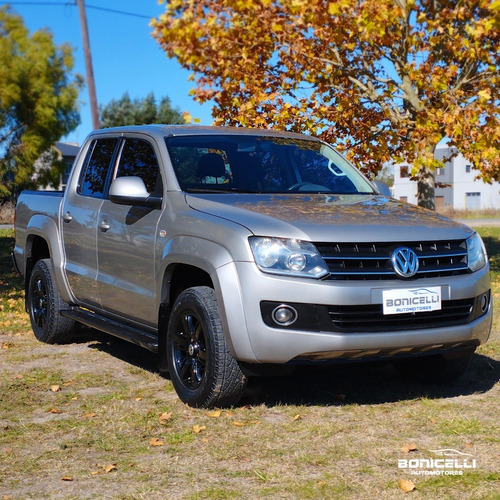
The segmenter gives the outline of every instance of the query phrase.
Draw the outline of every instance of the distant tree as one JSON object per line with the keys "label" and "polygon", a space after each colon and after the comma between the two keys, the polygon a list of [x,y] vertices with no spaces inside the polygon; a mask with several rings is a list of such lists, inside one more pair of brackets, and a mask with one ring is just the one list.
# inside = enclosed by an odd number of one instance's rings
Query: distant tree
{"label": "distant tree", "polygon": [[41,162],[35,176],[35,163],[45,152],[49,151],[56,141],[76,128],[80,120],[77,105],[78,94],[83,80],[78,76],[72,77],[73,60],[71,48],[66,44],[59,46],[54,45],[52,34],[47,30],[39,30],[30,35],[21,17],[11,12],[7,6],[2,6],[0,12],[0,198],[10,199],[21,189],[47,185],[58,186],[65,165],[58,161]]}
{"label": "distant tree", "polygon": [[434,169],[441,165],[434,157],[434,148],[445,137],[476,167],[485,181],[500,180],[500,15],[500,0],[171,0],[166,3],[166,12],[153,22],[155,37],[167,54],[193,73],[197,83],[193,96],[200,102],[214,101],[215,123],[289,129],[318,135],[346,152],[349,158],[372,176],[389,160],[406,161],[413,165],[412,173],[419,183],[419,205],[434,208]]}
{"label": "distant tree", "polygon": [[182,113],[178,109],[172,107],[170,98],[165,96],[160,101],[158,106],[153,93],[148,94],[145,98],[137,98],[132,100],[127,92],[118,100],[112,100],[106,105],[100,107],[100,122],[102,129],[116,126],[150,124],[154,123],[173,124],[182,124],[186,123]]}
{"label": "distant tree", "polygon": [[378,172],[375,179],[384,182],[388,187],[392,187],[394,184],[394,165],[392,162],[388,162],[382,166],[382,167]]}

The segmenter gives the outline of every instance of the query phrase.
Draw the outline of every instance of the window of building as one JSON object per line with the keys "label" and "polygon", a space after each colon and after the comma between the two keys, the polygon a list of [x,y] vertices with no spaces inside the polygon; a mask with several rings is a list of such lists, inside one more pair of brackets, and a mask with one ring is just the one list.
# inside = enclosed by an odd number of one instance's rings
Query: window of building
{"label": "window of building", "polygon": [[405,178],[409,177],[408,167],[407,166],[404,166],[400,167],[400,176],[401,178]]}
{"label": "window of building", "polygon": [[408,197],[406,196],[400,196],[400,201],[407,203],[408,201]]}
{"label": "window of building", "polygon": [[437,168],[436,171],[436,176],[443,176],[445,173],[445,168]]}
{"label": "window of building", "polygon": [[481,193],[479,192],[467,192],[466,195],[466,209],[469,210],[479,210],[481,207]]}
{"label": "window of building", "polygon": [[469,164],[468,163],[465,167],[465,169],[466,173],[470,173],[471,171],[471,165]]}

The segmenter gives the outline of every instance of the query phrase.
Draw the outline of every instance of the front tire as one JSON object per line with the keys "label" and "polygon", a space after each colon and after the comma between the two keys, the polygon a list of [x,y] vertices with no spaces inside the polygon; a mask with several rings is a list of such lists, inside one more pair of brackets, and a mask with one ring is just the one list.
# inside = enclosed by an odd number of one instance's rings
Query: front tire
{"label": "front tire", "polygon": [[75,324],[73,320],[61,316],[60,311],[68,307],[68,304],[61,299],[54,278],[52,263],[49,259],[42,259],[37,262],[33,268],[30,278],[28,287],[27,306],[33,331],[37,339],[42,342],[51,344],[58,343],[66,343],[70,341],[72,336]]}
{"label": "front tire", "polygon": [[169,320],[166,345],[168,368],[173,385],[180,399],[189,406],[202,408],[234,406],[241,397],[246,384],[246,379],[234,357],[230,353],[226,343],[214,291],[210,287],[201,286],[187,289],[179,295],[173,307]]}

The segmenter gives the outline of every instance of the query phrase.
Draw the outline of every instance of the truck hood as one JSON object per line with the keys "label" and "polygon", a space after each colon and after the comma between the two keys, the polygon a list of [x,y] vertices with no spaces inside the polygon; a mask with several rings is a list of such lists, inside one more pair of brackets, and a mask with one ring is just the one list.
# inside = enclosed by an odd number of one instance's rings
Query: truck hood
{"label": "truck hood", "polygon": [[277,195],[245,194],[191,194],[186,196],[187,204],[193,209],[234,222],[245,227],[255,235],[285,237],[313,241],[363,242],[390,241],[421,241],[455,239],[463,239],[473,234],[473,230],[464,225],[446,218],[434,212],[426,210],[380,195],[368,195],[282,194]]}

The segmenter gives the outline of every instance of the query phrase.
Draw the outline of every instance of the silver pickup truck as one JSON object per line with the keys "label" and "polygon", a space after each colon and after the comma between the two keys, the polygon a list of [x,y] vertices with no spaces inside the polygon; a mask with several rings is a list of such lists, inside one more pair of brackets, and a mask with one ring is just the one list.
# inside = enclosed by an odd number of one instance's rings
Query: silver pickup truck
{"label": "silver pickup truck", "polygon": [[433,213],[393,200],[382,193],[330,146],[314,138],[296,134],[238,128],[153,125],[96,130],[84,142],[64,193],[22,192],[17,205],[14,259],[26,282],[26,306],[36,338],[49,343],[68,342],[77,323],[88,325],[159,353],[160,372],[168,372],[180,399],[191,406],[206,407],[234,405],[242,395],[247,377],[272,372],[274,368],[347,359],[392,358],[403,376],[437,384],[460,377],[477,346],[487,341],[491,329],[492,313],[488,261],[482,240],[472,229]]}

